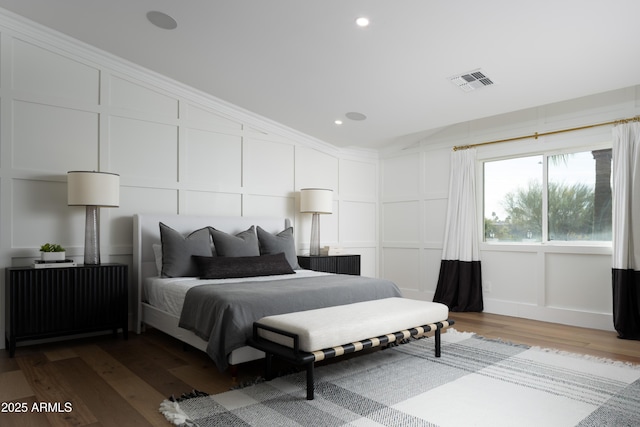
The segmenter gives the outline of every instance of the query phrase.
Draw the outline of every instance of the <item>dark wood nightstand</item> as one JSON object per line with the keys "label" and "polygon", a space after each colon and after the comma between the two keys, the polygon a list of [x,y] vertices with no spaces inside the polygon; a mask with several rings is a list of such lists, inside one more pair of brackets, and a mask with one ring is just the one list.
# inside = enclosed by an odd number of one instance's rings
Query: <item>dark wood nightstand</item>
{"label": "dark wood nightstand", "polygon": [[123,264],[101,264],[103,265],[37,269],[30,267],[14,267],[5,269],[5,341],[10,357],[14,356],[17,342],[22,341],[99,331],[112,329],[115,335],[122,328],[124,338],[128,339],[128,267]]}
{"label": "dark wood nightstand", "polygon": [[361,259],[360,255],[337,255],[325,256],[321,255],[319,256],[298,256],[298,263],[303,269],[307,269],[324,272],[341,274],[360,275],[360,267]]}

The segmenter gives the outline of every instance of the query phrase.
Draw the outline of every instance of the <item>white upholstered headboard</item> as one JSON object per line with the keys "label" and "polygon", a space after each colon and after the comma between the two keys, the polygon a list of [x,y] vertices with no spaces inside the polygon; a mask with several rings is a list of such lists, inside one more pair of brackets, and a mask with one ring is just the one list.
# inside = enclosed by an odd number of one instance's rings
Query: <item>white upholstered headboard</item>
{"label": "white upholstered headboard", "polygon": [[231,234],[236,234],[247,229],[252,225],[261,227],[268,232],[275,233],[279,232],[290,226],[290,220],[286,218],[250,217],[232,217],[194,216],[170,214],[134,214],[133,219],[134,236],[133,243],[133,276],[137,283],[137,310],[135,322],[136,330],[139,331],[142,311],[142,286],[145,278],[157,276],[157,272],[152,245],[161,243],[159,226],[160,222],[186,235],[198,229],[209,226]]}

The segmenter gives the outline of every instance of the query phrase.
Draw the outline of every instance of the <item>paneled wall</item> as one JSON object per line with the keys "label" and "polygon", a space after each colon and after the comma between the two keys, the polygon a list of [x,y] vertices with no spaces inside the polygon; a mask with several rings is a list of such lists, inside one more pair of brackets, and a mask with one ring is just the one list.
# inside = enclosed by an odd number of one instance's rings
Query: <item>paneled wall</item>
{"label": "paneled wall", "polygon": [[[453,146],[478,143],[615,120],[640,115],[640,88],[634,87],[452,126],[425,139],[417,139],[412,143],[388,148],[381,156],[381,276],[395,280],[407,296],[431,301],[436,288],[441,260],[448,195],[450,153]],[[611,245],[585,246],[527,244],[497,245],[482,243],[480,249],[485,307],[486,312],[502,314],[589,327],[612,330],[611,259]],[[560,150],[585,144],[606,144],[611,142],[611,126],[607,126],[546,137],[478,147],[478,160],[523,155],[541,149]],[[478,188],[478,202],[482,203],[482,189]]]}
{"label": "paneled wall", "polygon": [[[97,170],[118,173],[121,177],[120,208],[101,209],[102,262],[132,263],[132,215],[136,213],[172,213],[201,215],[290,217],[294,223],[298,253],[308,252],[311,214],[299,214],[299,189],[306,187],[321,187],[334,189],[334,214],[321,216],[322,245],[342,245],[351,253],[362,254],[362,273],[377,276],[378,230],[378,153],[356,150],[342,150],[126,62],[34,24],[25,25],[0,14],[0,267],[27,265],[39,256],[38,249],[43,242],[56,242],[66,247],[68,256],[82,263],[85,208],[67,206],[66,172],[72,170]],[[4,282],[0,282],[0,329],[4,335]]]}

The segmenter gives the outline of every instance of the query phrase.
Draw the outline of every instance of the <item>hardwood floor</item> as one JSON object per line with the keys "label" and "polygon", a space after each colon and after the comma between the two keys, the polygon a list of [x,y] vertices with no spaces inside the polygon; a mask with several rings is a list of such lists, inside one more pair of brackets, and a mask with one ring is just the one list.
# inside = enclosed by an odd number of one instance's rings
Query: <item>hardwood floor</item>
{"label": "hardwood floor", "polygon": [[[109,335],[22,347],[18,347],[15,358],[9,358],[6,351],[0,352],[0,426],[155,426],[170,425],[158,411],[159,403],[169,396],[197,389],[212,394],[226,391],[235,384],[228,372],[220,373],[205,353],[193,349],[185,351],[181,343],[155,330],[149,330],[142,335],[130,334],[127,341]],[[640,364],[640,341],[619,340],[614,332],[580,328],[483,313],[451,313],[457,330],[474,332],[488,338],[499,338],[507,341],[562,350]],[[238,383],[251,380],[261,373],[261,363],[254,362],[241,367]]]}
{"label": "hardwood floor", "polygon": [[456,321],[454,328],[460,331],[469,331],[488,338],[499,339],[511,342],[549,348],[598,357],[640,364],[640,341],[618,339],[615,332],[583,328],[498,315],[483,313],[450,313],[450,317]]}

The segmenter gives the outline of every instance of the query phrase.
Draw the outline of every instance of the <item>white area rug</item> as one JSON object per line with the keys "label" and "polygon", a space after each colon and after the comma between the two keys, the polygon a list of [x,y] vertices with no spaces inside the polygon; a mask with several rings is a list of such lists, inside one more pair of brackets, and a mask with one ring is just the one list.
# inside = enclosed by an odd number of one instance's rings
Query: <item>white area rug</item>
{"label": "white area rug", "polygon": [[442,338],[442,358],[435,358],[433,338],[414,341],[410,343],[317,368],[315,372],[316,382],[315,401],[306,401],[304,372],[217,395],[197,397],[176,402],[163,401],[160,409],[170,421],[178,425],[201,426],[489,426],[617,426],[640,426],[640,366],[609,361],[490,340],[450,329]]}

